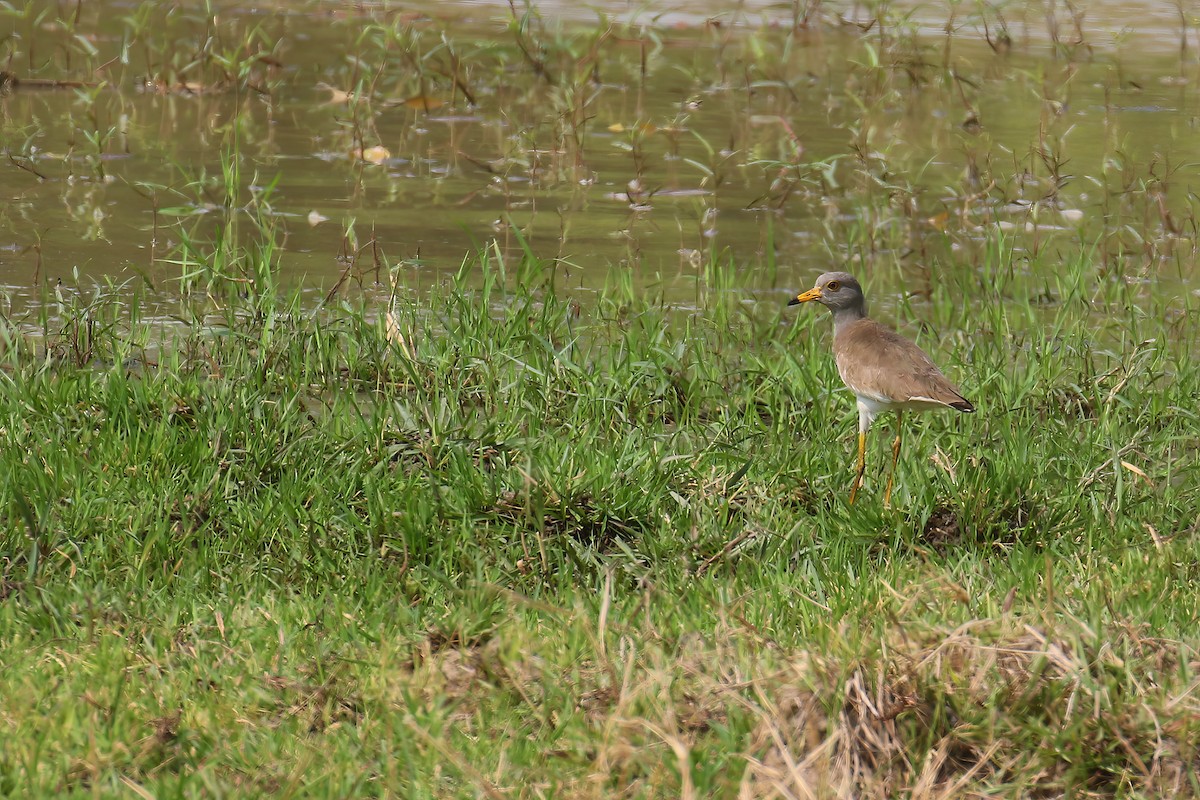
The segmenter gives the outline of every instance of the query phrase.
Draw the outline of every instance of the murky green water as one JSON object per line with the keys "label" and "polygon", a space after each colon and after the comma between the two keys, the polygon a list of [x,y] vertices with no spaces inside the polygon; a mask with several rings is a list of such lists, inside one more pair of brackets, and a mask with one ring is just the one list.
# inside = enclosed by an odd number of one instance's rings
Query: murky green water
{"label": "murky green water", "polygon": [[[56,285],[85,288],[99,282],[142,283],[163,297],[186,287],[200,253],[225,230],[253,240],[267,224],[278,242],[280,279],[310,288],[315,301],[337,283],[370,285],[384,264],[403,264],[404,280],[417,286],[456,271],[466,253],[489,244],[517,259],[524,240],[538,256],[560,259],[561,284],[594,288],[621,279],[682,302],[714,282],[710,262],[743,290],[782,297],[834,263],[849,263],[887,283],[924,270],[967,268],[999,230],[1019,255],[1093,248],[1112,275],[1164,277],[1176,288],[1200,288],[1196,270],[1197,42],[1183,52],[1167,6],[1151,5],[1155,28],[1125,33],[1109,20],[1060,21],[1057,47],[1036,8],[1004,18],[1012,43],[999,36],[1001,20],[979,18],[959,16],[951,36],[938,32],[936,8],[903,25],[895,11],[882,31],[863,7],[822,7],[823,18],[797,28],[801,6],[762,4],[734,15],[721,6],[662,16],[627,10],[612,24],[550,5],[516,23],[507,5],[367,6],[309,3],[217,4],[211,13],[185,5],[95,2],[70,6],[36,3],[0,15],[0,59],[10,83],[0,102],[0,132],[6,157],[0,165],[0,285],[6,314],[18,314]],[[861,20],[861,25],[837,23],[835,11]]]}

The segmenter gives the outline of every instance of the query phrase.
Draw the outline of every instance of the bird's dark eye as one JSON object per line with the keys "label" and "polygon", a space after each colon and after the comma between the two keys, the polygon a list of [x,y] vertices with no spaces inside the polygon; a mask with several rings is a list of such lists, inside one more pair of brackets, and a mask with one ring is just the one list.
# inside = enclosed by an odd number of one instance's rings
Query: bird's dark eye
{"label": "bird's dark eye", "polygon": [[827,283],[826,288],[828,291],[835,292],[839,290],[840,284],[838,280],[834,280]]}

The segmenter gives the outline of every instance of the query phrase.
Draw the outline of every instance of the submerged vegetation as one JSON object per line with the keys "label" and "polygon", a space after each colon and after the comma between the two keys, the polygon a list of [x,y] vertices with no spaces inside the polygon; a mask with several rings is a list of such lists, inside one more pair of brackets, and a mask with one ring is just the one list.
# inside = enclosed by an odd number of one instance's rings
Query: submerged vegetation
{"label": "submerged vegetation", "polygon": [[[0,796],[610,797],[1200,797],[1199,585],[1200,439],[1194,197],[1162,161],[1121,157],[1127,143],[1106,150],[1100,172],[1071,178],[1056,92],[1073,86],[1044,74],[1043,138],[1000,158],[987,136],[986,91],[881,4],[871,25],[848,25],[827,4],[811,3],[755,36],[710,24],[701,34],[742,56],[693,64],[683,87],[712,86],[711,99],[779,102],[770,144],[736,137],[763,127],[739,105],[728,149],[689,128],[690,99],[667,125],[624,127],[604,141],[636,168],[625,187],[628,250],[587,282],[569,253],[571,213],[549,238],[515,185],[591,181],[596,87],[652,81],[661,28],[557,27],[517,4],[501,42],[468,47],[435,20],[399,15],[365,24],[334,101],[352,112],[330,168],[354,175],[353,192],[397,180],[372,174],[378,109],[391,97],[409,125],[441,103],[475,105],[502,83],[534,87],[509,109],[539,118],[480,162],[506,213],[491,239],[431,277],[423,258],[398,259],[376,224],[349,220],[323,244],[336,266],[318,292],[287,274],[296,244],[287,170],[257,173],[255,113],[240,104],[220,131],[217,157],[165,184],[128,183],[154,210],[140,230],[149,262],[134,280],[53,276],[46,241],[26,242],[35,302],[7,305],[0,333]],[[818,238],[820,251],[859,272],[891,321],[919,342],[979,408],[973,418],[926,417],[909,425],[891,509],[882,505],[887,436],[873,437],[866,486],[855,506],[846,503],[855,455],[855,406],[836,376],[824,316],[786,310],[788,293],[812,282],[780,260]],[[210,7],[209,36],[164,47],[155,4],[140,5],[125,21],[123,68],[137,60],[151,92],[272,99],[287,74],[264,23],[232,32]],[[810,154],[788,124],[804,89],[795,54],[818,36],[851,35],[857,59],[841,73],[860,119],[842,153]],[[664,150],[697,172],[692,239],[681,250],[691,291],[633,269],[645,213],[670,194],[653,190]],[[958,98],[967,111],[931,134],[971,141],[961,182],[933,195],[902,110],[938,96],[909,94],[919,84]],[[43,16],[6,5],[25,38],[47,28],[60,37],[49,61],[66,70],[99,71],[66,5]],[[65,192],[112,185],[111,136],[96,134],[55,165],[72,173]],[[754,197],[749,259],[713,222],[730,181]],[[1012,15],[987,5],[977,19],[998,58],[1013,47]],[[1092,52],[1056,24],[1048,45],[1064,76]],[[15,172],[61,181],[30,142],[6,148]],[[8,63],[49,66],[11,39]],[[75,112],[103,99],[100,87],[80,86]],[[1133,92],[1113,61],[1111,90]],[[797,207],[809,236],[790,236]],[[9,205],[9,228],[31,208]]]}
{"label": "submerged vegetation", "polygon": [[183,235],[211,241],[244,209],[266,215],[284,232],[283,281],[377,278],[381,250],[419,286],[451,273],[463,254],[492,239],[512,259],[526,242],[543,258],[558,258],[564,279],[599,290],[615,271],[675,302],[690,302],[714,253],[730,256],[750,273],[749,289],[780,291],[807,284],[831,262],[852,264],[889,288],[922,284],[936,262],[978,263],[997,225],[1014,237],[1014,252],[1066,256],[1088,246],[1109,274],[1181,278],[1195,269],[1197,202],[1187,183],[1200,153],[1194,135],[1197,27],[1183,10],[1139,35],[1171,41],[1149,49],[1133,34],[1092,32],[1074,3],[951,3],[914,10],[898,3],[720,4],[658,16],[654,9],[568,19],[537,3],[457,8],[446,2],[426,11],[290,0],[266,15],[223,0],[202,4],[29,3],[0,3],[0,125],[6,173],[0,217],[0,272],[15,313],[37,303],[43,285],[119,276],[139,283],[169,314],[179,277],[173,252]]}

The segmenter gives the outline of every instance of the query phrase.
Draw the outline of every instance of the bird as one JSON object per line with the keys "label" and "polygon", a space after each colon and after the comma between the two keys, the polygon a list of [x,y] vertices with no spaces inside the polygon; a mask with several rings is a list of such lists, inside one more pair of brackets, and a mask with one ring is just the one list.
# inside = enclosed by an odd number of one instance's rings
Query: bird
{"label": "bird", "polygon": [[884,499],[885,506],[889,506],[902,440],[903,412],[947,408],[971,414],[976,408],[916,344],[868,316],[865,296],[860,282],[850,273],[837,271],[821,274],[814,287],[789,300],[788,306],[817,301],[832,312],[834,328],[833,351],[838,371],[844,383],[856,397],[859,420],[857,471],[848,502],[853,505],[861,487],[865,470],[866,436],[876,416],[888,411],[896,411],[896,437],[892,446],[892,463]]}

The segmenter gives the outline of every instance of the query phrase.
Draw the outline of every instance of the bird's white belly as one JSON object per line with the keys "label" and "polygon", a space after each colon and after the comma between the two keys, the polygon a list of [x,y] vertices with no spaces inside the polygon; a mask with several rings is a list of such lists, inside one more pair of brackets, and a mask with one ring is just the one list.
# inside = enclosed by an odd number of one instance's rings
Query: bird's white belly
{"label": "bird's white belly", "polygon": [[946,404],[927,397],[915,396],[902,400],[898,400],[855,392],[856,397],[859,405],[866,408],[873,416],[891,410],[921,410],[945,407]]}
{"label": "bird's white belly", "polygon": [[887,399],[855,392],[855,394],[860,410],[865,410],[873,417],[881,413],[898,408],[903,408],[904,404],[891,401]]}
{"label": "bird's white belly", "polygon": [[945,405],[929,398],[921,397],[913,397],[903,401],[897,401],[871,395],[855,392],[860,421],[860,430],[864,432],[869,429],[875,418],[880,414],[887,411],[922,410],[945,407]]}

